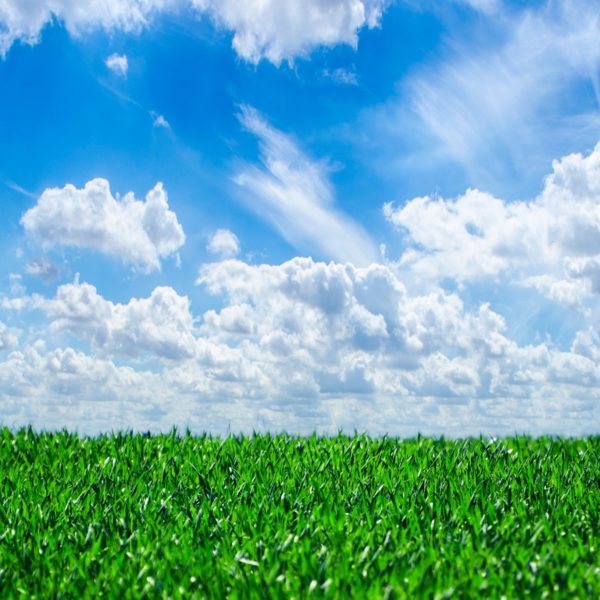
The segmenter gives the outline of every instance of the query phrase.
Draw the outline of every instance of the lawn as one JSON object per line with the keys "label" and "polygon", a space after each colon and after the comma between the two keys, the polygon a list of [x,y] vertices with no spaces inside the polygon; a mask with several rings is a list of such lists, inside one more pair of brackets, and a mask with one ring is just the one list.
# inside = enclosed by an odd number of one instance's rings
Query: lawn
{"label": "lawn", "polygon": [[576,439],[515,437],[501,440],[372,439],[364,436],[317,437],[263,436],[217,438],[176,433],[153,436],[121,433],[88,439],[64,432],[54,434],[0,429],[0,596],[5,597],[187,597],[211,598],[282,597],[378,598],[431,597],[600,597],[600,436]]}

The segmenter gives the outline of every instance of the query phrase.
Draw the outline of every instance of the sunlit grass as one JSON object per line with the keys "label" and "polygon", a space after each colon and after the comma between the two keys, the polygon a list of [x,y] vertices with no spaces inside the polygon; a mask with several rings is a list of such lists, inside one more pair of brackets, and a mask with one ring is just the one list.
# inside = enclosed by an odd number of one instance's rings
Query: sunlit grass
{"label": "sunlit grass", "polygon": [[0,591],[3,596],[76,597],[105,595],[131,597],[307,597],[448,597],[454,594],[471,597],[600,597],[599,523],[600,437],[575,440],[520,437],[497,441],[475,439],[466,441],[371,439],[364,437],[304,438],[269,436],[215,438],[184,435],[149,436],[122,434],[85,439],[67,433],[39,434],[24,430],[16,433],[0,429]]}

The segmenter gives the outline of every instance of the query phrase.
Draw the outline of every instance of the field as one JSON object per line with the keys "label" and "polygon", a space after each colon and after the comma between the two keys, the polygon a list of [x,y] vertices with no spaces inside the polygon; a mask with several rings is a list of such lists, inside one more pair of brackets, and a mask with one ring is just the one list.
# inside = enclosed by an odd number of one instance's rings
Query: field
{"label": "field", "polygon": [[422,438],[404,441],[340,436],[334,438],[269,436],[215,438],[175,434],[160,436],[118,434],[96,438],[0,429],[0,596],[5,597],[200,597],[298,597],[365,598],[420,597],[600,597],[600,437],[572,440],[557,438],[447,441]]}

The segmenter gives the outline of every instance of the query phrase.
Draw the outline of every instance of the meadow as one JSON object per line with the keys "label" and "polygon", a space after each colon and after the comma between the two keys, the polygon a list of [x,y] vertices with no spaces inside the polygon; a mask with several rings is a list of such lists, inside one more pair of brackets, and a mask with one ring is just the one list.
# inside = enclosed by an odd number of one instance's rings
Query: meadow
{"label": "meadow", "polygon": [[157,436],[122,433],[88,439],[64,432],[52,434],[0,429],[0,597],[11,597],[286,598],[326,597],[333,598],[565,597],[600,598],[600,436],[576,439],[515,437],[501,440],[372,439],[364,436],[307,437],[261,435],[219,438],[174,433]]}

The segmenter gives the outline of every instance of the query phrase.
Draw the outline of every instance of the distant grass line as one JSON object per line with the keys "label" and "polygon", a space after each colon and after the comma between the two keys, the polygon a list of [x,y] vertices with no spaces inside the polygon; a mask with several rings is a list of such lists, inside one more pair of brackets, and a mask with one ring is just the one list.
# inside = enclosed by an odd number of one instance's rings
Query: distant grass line
{"label": "distant grass line", "polygon": [[493,597],[600,597],[600,436],[577,439],[515,437],[497,441],[478,439],[450,441],[421,438],[406,441],[338,436],[333,438],[276,436],[229,437],[117,434],[86,439],[64,432],[54,434],[0,429],[0,597],[89,597],[240,598],[323,597],[338,598]]}

